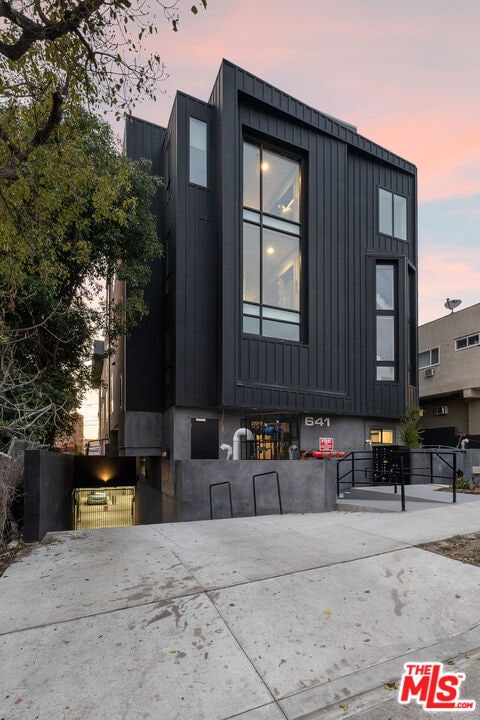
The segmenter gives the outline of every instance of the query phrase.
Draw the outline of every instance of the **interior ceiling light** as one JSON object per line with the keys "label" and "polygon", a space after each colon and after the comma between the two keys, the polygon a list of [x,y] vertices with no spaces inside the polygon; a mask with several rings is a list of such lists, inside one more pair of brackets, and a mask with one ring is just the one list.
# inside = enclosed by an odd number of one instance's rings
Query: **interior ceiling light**
{"label": "interior ceiling light", "polygon": [[266,161],[262,161],[260,165],[261,170],[264,171],[264,172],[269,170],[270,168],[270,166],[268,162]]}
{"label": "interior ceiling light", "polygon": [[268,246],[266,250],[267,254],[272,255],[275,253],[275,248],[272,246]]}
{"label": "interior ceiling light", "polygon": [[294,202],[294,198],[292,198],[286,207],[284,204],[280,205],[280,207],[282,214],[285,214],[292,211],[293,207],[292,207]]}

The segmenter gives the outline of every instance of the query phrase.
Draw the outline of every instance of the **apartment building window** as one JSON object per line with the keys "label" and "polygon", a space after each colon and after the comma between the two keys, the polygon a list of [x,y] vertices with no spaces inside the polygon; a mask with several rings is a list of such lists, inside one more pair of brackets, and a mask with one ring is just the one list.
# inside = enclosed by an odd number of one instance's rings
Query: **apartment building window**
{"label": "apartment building window", "polygon": [[247,333],[294,341],[300,341],[300,250],[301,232],[300,197],[301,177],[299,161],[268,149],[262,145],[245,141],[243,156],[244,165],[243,180],[243,331]]}
{"label": "apartment building window", "polygon": [[418,360],[418,365],[420,370],[440,363],[439,356],[439,348],[437,347],[419,353]]}
{"label": "apartment building window", "polygon": [[461,350],[476,346],[480,344],[480,333],[476,333],[469,335],[455,340],[455,350]]}
{"label": "apartment building window", "polygon": [[203,187],[207,187],[207,124],[195,118],[190,117],[189,128],[189,182],[199,185]]}
{"label": "apartment building window", "polygon": [[393,444],[394,440],[394,434],[393,429],[389,428],[370,428],[370,440],[372,444]]}
{"label": "apartment building window", "polygon": [[376,262],[376,381],[386,381],[391,382],[396,380],[397,345],[396,341],[397,329],[396,275],[397,266],[392,263]]}
{"label": "apartment building window", "polygon": [[379,232],[402,240],[407,240],[407,202],[405,197],[396,194],[379,187]]}

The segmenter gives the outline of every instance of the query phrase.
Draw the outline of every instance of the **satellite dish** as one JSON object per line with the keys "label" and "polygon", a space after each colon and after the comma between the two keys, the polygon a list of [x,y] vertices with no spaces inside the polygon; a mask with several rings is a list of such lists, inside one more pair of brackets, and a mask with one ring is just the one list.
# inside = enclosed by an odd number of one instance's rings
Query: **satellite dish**
{"label": "satellite dish", "polygon": [[454,309],[458,307],[462,302],[462,300],[460,299],[451,299],[447,298],[444,306],[448,309],[453,313]]}

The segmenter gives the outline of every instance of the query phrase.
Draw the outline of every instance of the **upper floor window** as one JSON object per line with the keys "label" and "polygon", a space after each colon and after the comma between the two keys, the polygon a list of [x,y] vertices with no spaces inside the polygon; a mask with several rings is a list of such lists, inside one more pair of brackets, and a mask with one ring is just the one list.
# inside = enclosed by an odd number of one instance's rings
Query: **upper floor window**
{"label": "upper floor window", "polygon": [[300,340],[300,163],[290,158],[253,143],[244,142],[243,202],[243,332],[295,341]]}
{"label": "upper floor window", "polygon": [[463,337],[455,340],[455,350],[460,350],[475,346],[480,344],[480,333],[475,333],[468,336]]}
{"label": "upper floor window", "polygon": [[195,118],[190,117],[189,122],[189,182],[199,185],[203,187],[207,187],[207,124]]}
{"label": "upper floor window", "polygon": [[396,265],[391,263],[376,262],[376,381],[396,381],[396,327],[397,323],[396,292]]}
{"label": "upper floor window", "polygon": [[420,370],[434,365],[438,365],[440,361],[439,358],[439,348],[437,347],[419,353],[418,360],[418,366]]}
{"label": "upper floor window", "polygon": [[405,197],[393,193],[382,188],[379,188],[379,232],[403,240],[407,240],[407,202]]}

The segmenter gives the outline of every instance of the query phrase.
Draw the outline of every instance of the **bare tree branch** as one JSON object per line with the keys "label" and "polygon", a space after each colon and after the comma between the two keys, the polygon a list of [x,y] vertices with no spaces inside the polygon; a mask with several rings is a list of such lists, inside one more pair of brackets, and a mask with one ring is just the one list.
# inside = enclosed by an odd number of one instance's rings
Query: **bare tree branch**
{"label": "bare tree branch", "polygon": [[28,155],[37,147],[45,143],[48,139],[54,130],[60,123],[62,115],[62,107],[64,100],[64,92],[57,88],[52,94],[52,103],[49,116],[44,126],[37,131],[32,139],[29,143],[26,150],[23,154],[22,160],[27,159]]}
{"label": "bare tree branch", "polygon": [[[24,14],[16,11],[8,0],[0,0],[0,16],[5,18],[22,30],[22,34],[15,42],[10,44],[0,41],[0,52],[10,60],[16,61],[26,54],[35,42],[48,40],[53,41],[78,29],[80,25],[94,14],[104,4],[104,0],[87,0],[79,3],[72,9],[65,12],[63,20],[55,22],[49,20],[43,15],[43,25],[32,20]],[[118,7],[126,7],[127,3],[117,2]]]}

